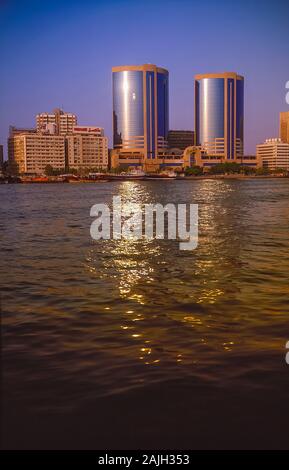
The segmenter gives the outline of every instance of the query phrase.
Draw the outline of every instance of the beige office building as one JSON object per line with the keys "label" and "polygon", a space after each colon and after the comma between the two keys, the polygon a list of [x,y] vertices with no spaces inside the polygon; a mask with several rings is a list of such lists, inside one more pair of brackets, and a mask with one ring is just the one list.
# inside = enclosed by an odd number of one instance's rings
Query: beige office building
{"label": "beige office building", "polygon": [[36,124],[37,132],[40,133],[46,134],[46,133],[58,135],[67,135],[72,133],[73,127],[77,125],[77,116],[71,113],[67,113],[57,107],[52,114],[46,113],[41,113],[36,116]]}
{"label": "beige office building", "polygon": [[108,138],[104,136],[104,131],[102,128],[89,126],[74,126],[72,134],[66,137],[67,145],[67,159],[69,168],[82,169],[89,169],[102,170],[108,168]]}
{"label": "beige office building", "polygon": [[63,136],[51,135],[45,135],[29,133],[21,133],[8,138],[8,152],[9,166],[11,173],[16,174],[28,173],[31,174],[44,174],[46,165],[50,165],[55,169],[60,169],[65,168],[65,139]]}
{"label": "beige office building", "polygon": [[289,170],[289,143],[282,142],[280,138],[276,138],[272,139],[268,139],[262,144],[257,145],[256,150],[256,155],[259,166],[273,170],[278,168],[283,169]]}
{"label": "beige office building", "polygon": [[285,112],[281,112],[280,115],[280,139],[283,141],[281,142],[288,143],[289,145],[289,111]]}
{"label": "beige office building", "polygon": [[21,128],[14,126],[10,126],[9,129],[9,137],[12,137],[21,134],[36,134],[37,132],[35,128]]}
{"label": "beige office building", "polygon": [[36,129],[10,127],[8,143],[8,155],[10,172],[13,174],[44,174],[46,165],[50,165],[55,169],[73,168],[78,170],[85,169],[108,169],[108,138],[104,136],[104,132],[103,128],[92,126],[77,126],[77,119],[76,115],[70,113],[66,113],[57,108],[52,114],[44,113],[36,115]]}

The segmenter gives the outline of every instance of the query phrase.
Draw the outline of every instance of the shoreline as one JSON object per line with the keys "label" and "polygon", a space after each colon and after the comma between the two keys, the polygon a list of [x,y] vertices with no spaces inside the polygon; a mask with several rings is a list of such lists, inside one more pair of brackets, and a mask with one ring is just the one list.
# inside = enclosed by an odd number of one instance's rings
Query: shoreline
{"label": "shoreline", "polygon": [[105,183],[119,181],[165,181],[177,181],[210,180],[241,180],[284,179],[288,179],[288,176],[274,175],[262,175],[258,176],[254,175],[235,175],[215,175],[193,176],[187,176],[166,178],[150,176],[139,177],[138,178],[121,176],[119,177],[112,176],[114,177],[107,176],[106,178],[101,178],[93,180],[63,181],[56,180],[40,181],[9,181],[8,179],[0,181],[0,184],[25,184],[23,185],[32,184],[68,184],[86,184]]}
{"label": "shoreline", "polygon": [[189,180],[194,179],[234,179],[242,180],[247,179],[252,179],[256,180],[261,179],[284,179],[289,178],[288,176],[274,175],[262,175],[258,176],[254,175],[241,175],[237,174],[237,175],[232,174],[230,175],[218,175],[198,176],[188,176],[177,179],[185,179]]}

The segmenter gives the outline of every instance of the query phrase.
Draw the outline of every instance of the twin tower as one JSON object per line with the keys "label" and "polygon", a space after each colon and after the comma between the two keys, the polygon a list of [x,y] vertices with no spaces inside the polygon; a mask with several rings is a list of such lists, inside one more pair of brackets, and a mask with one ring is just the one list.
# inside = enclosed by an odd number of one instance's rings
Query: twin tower
{"label": "twin tower", "polygon": [[[120,165],[122,161],[135,166],[158,167],[165,161],[169,164],[170,156],[167,140],[169,128],[169,75],[168,70],[149,64],[138,66],[125,66],[113,67],[112,71],[113,79],[113,133],[114,155]],[[244,78],[234,73],[227,73],[195,75],[195,107],[194,111],[195,121],[195,146],[201,148],[203,156],[218,158],[222,161],[235,161],[243,155],[244,99]]]}

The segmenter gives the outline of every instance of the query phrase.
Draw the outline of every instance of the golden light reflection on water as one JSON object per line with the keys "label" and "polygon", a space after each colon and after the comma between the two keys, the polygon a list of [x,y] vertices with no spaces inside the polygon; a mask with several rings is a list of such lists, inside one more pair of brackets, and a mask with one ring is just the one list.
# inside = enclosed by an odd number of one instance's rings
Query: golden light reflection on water
{"label": "golden light reflection on water", "polygon": [[209,290],[203,290],[200,295],[197,301],[196,299],[197,304],[198,303],[206,303],[213,304],[218,300],[219,296],[220,296],[224,295],[224,291],[220,289],[211,289]]}
{"label": "golden light reflection on water", "polygon": [[[239,182],[215,181],[131,182],[79,187],[72,185],[61,188],[63,212],[59,210],[59,193],[50,185],[41,188],[19,185],[2,189],[12,191],[9,205],[2,206],[8,213],[5,231],[2,265],[6,312],[2,319],[8,327],[6,334],[8,338],[7,356],[18,385],[12,388],[21,391],[21,381],[31,374],[30,357],[42,365],[44,357],[47,365],[35,377],[35,383],[44,382],[50,371],[59,371],[59,380],[78,376],[88,381],[96,394],[118,392],[120,388],[129,388],[144,382],[148,383],[194,374],[215,380],[220,374],[230,378],[238,373],[248,377],[261,366],[270,378],[275,366],[280,364],[280,356],[288,330],[288,249],[289,191],[288,180],[278,181],[245,181]],[[180,253],[177,242],[156,240],[104,240],[96,243],[89,239],[89,208],[96,202],[111,202],[113,195],[121,195],[132,203],[144,202],[199,202],[199,246],[194,252]],[[27,200],[21,209],[21,218],[16,216],[23,193]],[[20,356],[24,358],[23,369],[13,369]],[[15,198],[14,191],[21,191],[21,197]],[[72,215],[78,222],[71,224]],[[43,219],[43,206],[47,210]]]}
{"label": "golden light reflection on water", "polygon": [[[134,353],[135,357],[146,365],[160,365],[164,354],[167,360],[173,360],[175,364],[182,365],[186,359],[188,352],[176,343],[171,351],[168,343],[165,350],[160,351],[170,338],[160,324],[153,329],[149,328],[160,318],[161,310],[157,309],[158,313],[154,314],[155,306],[162,303],[164,318],[169,317],[171,321],[196,331],[196,340],[201,344],[207,345],[207,341],[203,338],[198,338],[199,332],[210,327],[210,317],[194,311],[194,314],[182,313],[182,305],[215,305],[226,292],[221,287],[217,273],[220,266],[220,257],[199,256],[192,253],[186,256],[180,256],[178,248],[175,244],[166,245],[166,241],[122,239],[103,242],[101,252],[96,254],[92,248],[87,259],[89,272],[99,278],[108,280],[111,289],[118,289],[118,295],[114,293],[113,297],[121,299],[126,307],[111,305],[105,308],[113,312],[117,310],[120,314],[119,328],[127,337],[136,342]],[[126,182],[120,185],[118,193],[126,204],[126,215],[129,215],[134,203],[142,204],[149,202],[156,202],[153,198],[151,189],[134,182]],[[218,228],[218,218],[213,205],[205,205],[202,209],[201,227],[206,233],[206,250],[208,250]],[[206,202],[213,201],[216,195],[210,182],[204,182],[201,192]],[[225,186],[221,184],[220,189],[225,198],[228,192]],[[170,256],[173,251],[176,265],[170,263]],[[229,349],[229,346],[220,344],[220,347]],[[182,279],[183,271],[188,275]],[[126,308],[129,302],[130,308]]]}
{"label": "golden light reflection on water", "polygon": [[[140,240],[113,240],[103,243],[101,253],[97,256],[92,248],[87,259],[87,267],[90,273],[101,279],[108,279],[113,299],[118,298],[124,303],[110,306],[112,312],[117,312],[119,316],[119,328],[127,338],[135,342],[132,350],[134,357],[146,365],[161,365],[166,361],[171,361],[180,366],[187,363],[196,364],[200,361],[197,357],[192,357],[191,344],[214,351],[232,352],[239,343],[237,330],[230,333],[230,338],[225,329],[218,332],[217,338],[212,339],[218,325],[214,312],[223,315],[222,304],[229,299],[235,299],[242,296],[235,284],[243,263],[240,255],[242,248],[242,232],[246,233],[242,219],[242,211],[232,212],[231,200],[234,196],[235,188],[226,182],[204,181],[200,183],[198,192],[200,237],[198,249],[190,253],[180,253],[177,243],[144,239]],[[166,192],[160,195],[160,201],[155,200],[155,187],[134,182],[125,182],[119,186],[119,194],[127,205],[128,215],[133,204],[137,203],[160,202],[164,204],[170,201]],[[189,202],[196,203],[196,192],[192,198]],[[228,321],[230,315],[225,306]],[[176,197],[182,200],[180,194]],[[171,324],[171,330],[166,326]]]}
{"label": "golden light reflection on water", "polygon": [[[215,305],[225,293],[217,274],[220,267],[220,257],[196,256],[191,252],[188,257],[180,258],[178,265],[178,270],[180,275],[185,270],[180,261],[189,264],[188,277],[184,279],[173,273],[174,267],[166,261],[170,255],[167,246],[163,242],[152,240],[119,239],[103,243],[101,261],[97,268],[90,264],[97,260],[92,249],[91,254],[87,259],[89,271],[100,278],[108,278],[113,287],[118,289],[119,298],[138,306],[137,309],[126,309],[121,313],[120,328],[129,337],[138,342],[135,351],[136,356],[147,365],[151,364],[158,365],[161,361],[158,351],[158,345],[166,341],[154,333],[151,340],[147,324],[148,316],[147,310],[140,313],[136,310],[149,306],[152,311],[154,301],[158,304],[160,293],[162,298],[161,302],[166,305],[165,315],[178,323],[185,325],[189,328],[198,329],[210,328],[210,317],[205,317],[201,314],[182,314],[179,310],[179,306],[192,303],[196,305]],[[219,227],[220,212],[216,213],[215,207],[212,203],[216,198],[216,189],[212,183],[205,181],[201,188],[200,193],[206,202],[202,209],[201,228],[206,234],[206,250],[210,247]],[[151,189],[134,182],[125,182],[119,186],[119,194],[126,205],[126,211],[125,215],[129,215],[134,203],[142,204],[155,201],[152,197]],[[177,365],[183,363],[186,353],[182,350],[175,348],[173,359]],[[220,183],[217,197],[227,197],[230,191],[226,184]],[[176,246],[171,245],[170,249],[174,251],[176,257],[179,253]],[[200,344],[208,344],[203,338],[199,338]],[[151,321],[160,316],[150,314]],[[224,209],[221,216],[226,217],[226,210]],[[175,310],[171,310],[171,305],[175,305]],[[153,341],[151,348],[146,346]],[[166,282],[162,281],[165,273]],[[164,300],[165,291],[168,297]],[[230,349],[227,345],[221,346]]]}

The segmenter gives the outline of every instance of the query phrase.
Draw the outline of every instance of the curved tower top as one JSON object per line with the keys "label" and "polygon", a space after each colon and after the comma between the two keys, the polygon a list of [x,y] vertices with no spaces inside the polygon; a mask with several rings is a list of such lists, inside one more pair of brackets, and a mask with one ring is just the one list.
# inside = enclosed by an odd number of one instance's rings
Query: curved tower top
{"label": "curved tower top", "polygon": [[154,64],[143,64],[141,65],[132,65],[116,66],[112,67],[112,72],[129,71],[138,71],[136,70],[145,71],[156,71],[159,73],[169,74],[167,69],[159,67]]}
{"label": "curved tower top", "polygon": [[221,73],[217,73],[199,74],[195,75],[195,80],[198,80],[206,78],[229,78],[241,80],[244,80],[244,77],[234,72],[219,72]]}

